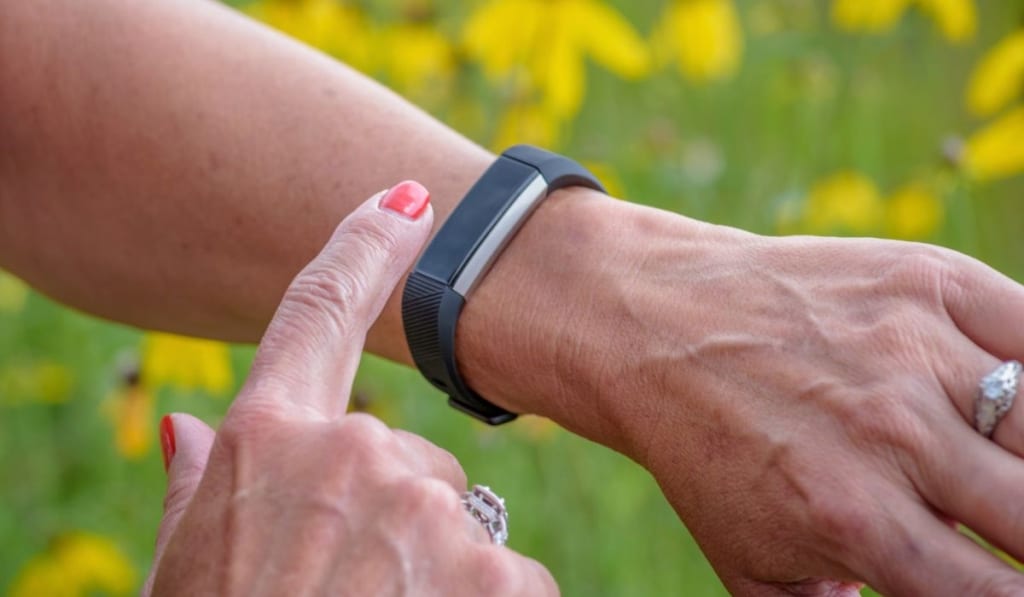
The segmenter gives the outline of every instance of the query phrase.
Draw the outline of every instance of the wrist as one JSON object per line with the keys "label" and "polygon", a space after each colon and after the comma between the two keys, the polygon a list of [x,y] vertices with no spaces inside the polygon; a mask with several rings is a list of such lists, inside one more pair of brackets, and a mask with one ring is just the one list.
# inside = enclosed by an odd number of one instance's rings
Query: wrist
{"label": "wrist", "polygon": [[487,399],[514,412],[536,414],[552,419],[570,430],[621,451],[632,452],[633,429],[647,417],[639,396],[624,395],[639,356],[646,354],[650,340],[643,303],[652,284],[664,284],[664,279],[645,279],[646,267],[663,265],[666,260],[698,261],[712,227],[675,215],[623,202],[580,187],[558,191],[543,203],[503,253],[466,305],[461,317],[456,345],[459,365],[469,385]]}
{"label": "wrist", "polygon": [[546,416],[564,424],[575,404],[575,380],[565,375],[564,344],[569,340],[565,329],[586,314],[574,306],[588,294],[579,290],[591,286],[599,279],[598,262],[586,256],[600,243],[599,228],[607,199],[600,194],[583,188],[571,187],[554,193],[542,203],[497,260],[464,308],[458,329],[456,343],[459,366],[469,385],[492,402],[517,413]]}

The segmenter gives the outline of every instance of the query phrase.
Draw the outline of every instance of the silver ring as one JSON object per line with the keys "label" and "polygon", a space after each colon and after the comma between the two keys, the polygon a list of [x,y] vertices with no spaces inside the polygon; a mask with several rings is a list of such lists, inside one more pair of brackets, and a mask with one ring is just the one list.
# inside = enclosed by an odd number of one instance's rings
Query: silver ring
{"label": "silver ring", "polygon": [[475,484],[472,489],[462,494],[461,501],[466,511],[486,529],[494,545],[505,545],[508,538],[508,513],[503,499],[498,496],[488,487]]}
{"label": "silver ring", "polygon": [[976,430],[985,437],[990,437],[1001,419],[1008,413],[1014,402],[1018,389],[1020,376],[1022,371],[1022,364],[1017,361],[1007,361],[981,379],[975,405],[974,417]]}

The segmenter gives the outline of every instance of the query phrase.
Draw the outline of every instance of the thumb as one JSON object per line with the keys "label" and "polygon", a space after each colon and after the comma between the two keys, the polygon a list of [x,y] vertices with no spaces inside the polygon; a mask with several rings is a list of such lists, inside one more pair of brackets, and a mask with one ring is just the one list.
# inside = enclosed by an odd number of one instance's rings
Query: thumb
{"label": "thumb", "polygon": [[158,529],[153,565],[142,592],[142,597],[149,597],[153,582],[163,554],[171,538],[201,481],[216,432],[197,418],[184,414],[171,414],[164,417],[160,425],[160,436],[168,478],[167,490],[164,502],[164,514]]}

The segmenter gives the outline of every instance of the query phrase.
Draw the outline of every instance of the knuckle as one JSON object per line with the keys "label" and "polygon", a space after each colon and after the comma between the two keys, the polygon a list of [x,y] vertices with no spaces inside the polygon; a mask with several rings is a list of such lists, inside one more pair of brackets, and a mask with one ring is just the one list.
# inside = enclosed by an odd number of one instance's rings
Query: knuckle
{"label": "knuckle", "polygon": [[466,475],[458,459],[450,452],[414,434],[401,430],[395,430],[395,434],[404,444],[408,450],[422,453],[433,465],[432,470],[444,476],[447,480],[451,481],[456,488],[465,488],[467,482]]}
{"label": "knuckle", "polygon": [[892,263],[883,279],[901,294],[941,301],[941,289],[952,262],[946,251],[940,248],[922,244],[912,244],[910,249],[905,251]]}
{"label": "knuckle", "polygon": [[378,419],[365,413],[354,413],[343,418],[341,423],[334,428],[335,440],[342,448],[345,453],[353,453],[361,456],[378,457],[388,453],[391,445],[394,441],[394,437],[390,429]]}
{"label": "knuckle", "polygon": [[440,519],[449,520],[460,514],[461,504],[458,495],[450,485],[438,479],[426,477],[406,477],[396,482],[394,489],[396,498],[405,516],[415,519]]}
{"label": "knuckle", "polygon": [[260,438],[287,424],[286,411],[280,407],[281,401],[273,391],[268,393],[248,394],[244,400],[237,401],[231,407],[228,414],[217,431],[218,440],[230,446],[237,446],[260,441]]}
{"label": "knuckle", "polygon": [[809,501],[808,511],[811,522],[818,535],[839,546],[856,545],[861,545],[870,532],[872,525],[872,520],[867,508],[846,498],[827,492]]}
{"label": "knuckle", "polygon": [[357,274],[348,265],[329,268],[314,264],[295,278],[289,290],[283,307],[294,309],[305,315],[314,314],[317,322],[324,321],[331,325],[331,332],[344,334],[356,325],[361,297],[367,296],[366,278]]}
{"label": "knuckle", "polygon": [[930,440],[934,435],[924,420],[908,407],[908,397],[919,395],[928,395],[928,392],[905,390],[870,391],[857,399],[851,400],[842,411],[841,421],[852,436],[866,441],[868,445],[899,454],[918,454],[928,447]]}
{"label": "knuckle", "polygon": [[262,410],[248,405],[243,408],[232,408],[229,414],[217,431],[218,440],[226,446],[233,448],[250,443],[258,435],[259,430],[271,424],[272,419],[270,415]]}
{"label": "knuckle", "polygon": [[351,219],[344,224],[342,237],[356,245],[355,254],[366,256],[369,260],[376,261],[390,258],[398,249],[400,245],[399,236],[379,218],[367,217],[359,217]]}

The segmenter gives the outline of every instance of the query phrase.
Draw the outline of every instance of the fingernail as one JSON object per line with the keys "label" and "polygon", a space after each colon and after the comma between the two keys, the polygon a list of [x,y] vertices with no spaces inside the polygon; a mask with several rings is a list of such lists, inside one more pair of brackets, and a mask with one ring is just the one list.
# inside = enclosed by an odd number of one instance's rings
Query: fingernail
{"label": "fingernail", "polygon": [[413,181],[404,181],[391,188],[380,201],[380,207],[405,216],[414,220],[418,219],[425,211],[430,199],[429,191],[420,183]]}
{"label": "fingernail", "polygon": [[175,440],[172,417],[166,414],[162,419],[160,425],[160,439],[165,469],[167,471],[176,450]]}

